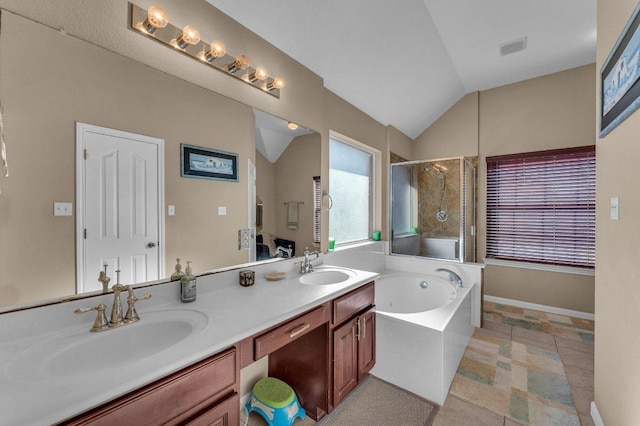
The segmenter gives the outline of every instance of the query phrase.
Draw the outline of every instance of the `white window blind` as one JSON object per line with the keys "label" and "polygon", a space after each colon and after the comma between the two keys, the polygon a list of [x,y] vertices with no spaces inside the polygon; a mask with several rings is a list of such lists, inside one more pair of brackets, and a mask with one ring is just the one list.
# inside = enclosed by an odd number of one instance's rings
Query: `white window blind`
{"label": "white window blind", "polygon": [[313,229],[314,241],[316,243],[320,243],[321,233],[321,210],[322,202],[321,185],[321,181],[320,176],[314,176],[313,179],[314,201],[314,231]]}
{"label": "white window blind", "polygon": [[595,146],[492,157],[487,157],[487,257],[510,260],[593,268],[595,264]]}

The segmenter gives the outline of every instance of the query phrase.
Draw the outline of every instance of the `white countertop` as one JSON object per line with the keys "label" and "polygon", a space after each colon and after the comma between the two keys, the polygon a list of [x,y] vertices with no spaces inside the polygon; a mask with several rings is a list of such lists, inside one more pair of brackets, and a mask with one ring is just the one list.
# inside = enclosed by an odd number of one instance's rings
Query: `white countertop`
{"label": "white countertop", "polygon": [[[264,274],[287,265],[285,262],[250,268],[256,271],[256,284],[250,287],[242,287],[237,284],[237,270],[198,278],[198,296],[196,302],[184,304],[178,300],[178,283],[173,283],[136,290],[136,295],[151,293],[152,299],[138,302],[136,307],[141,319],[138,323],[98,333],[89,333],[96,312],[79,315],[72,314],[75,308],[98,304],[95,298],[14,313],[0,315],[0,357],[3,369],[0,378],[0,425],[52,424],[66,419],[116,398],[229,347],[237,342],[343,294],[377,278],[380,274],[348,268],[357,273],[355,277],[339,284],[311,286],[298,283],[299,275],[290,270],[286,280],[270,282],[263,279]],[[63,377],[45,373],[41,362],[27,363],[29,350],[46,341],[58,341],[76,333],[74,344],[82,345],[82,339],[97,342],[100,337],[144,324],[146,315],[159,315],[162,310],[194,310],[206,314],[208,321],[202,330],[171,347],[146,358],[119,363],[117,357],[104,365],[97,364],[86,374]],[[109,314],[113,295],[101,296]],[[72,364],[92,361],[74,359],[71,351],[68,362]],[[126,309],[126,292],[122,297],[123,308]]]}

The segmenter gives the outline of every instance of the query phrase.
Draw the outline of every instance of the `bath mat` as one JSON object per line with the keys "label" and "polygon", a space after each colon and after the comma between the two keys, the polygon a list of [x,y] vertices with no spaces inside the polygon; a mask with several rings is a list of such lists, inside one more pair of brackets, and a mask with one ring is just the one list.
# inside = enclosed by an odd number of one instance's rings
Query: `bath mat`
{"label": "bath mat", "polygon": [[346,426],[397,425],[413,425],[418,426],[431,425],[438,408],[427,401],[373,376],[368,376],[328,415],[319,422],[318,426]]}
{"label": "bath mat", "polygon": [[476,330],[467,347],[449,392],[459,397],[487,408],[497,413],[531,425],[545,425],[579,426],[580,423],[564,368],[558,353],[545,350],[537,347],[499,338]]}

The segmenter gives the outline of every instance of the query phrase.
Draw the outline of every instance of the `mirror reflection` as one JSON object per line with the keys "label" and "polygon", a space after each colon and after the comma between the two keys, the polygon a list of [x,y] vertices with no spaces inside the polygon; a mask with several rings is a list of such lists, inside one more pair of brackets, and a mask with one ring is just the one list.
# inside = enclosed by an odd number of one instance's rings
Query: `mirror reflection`
{"label": "mirror reflection", "polygon": [[[113,285],[116,281],[115,268],[121,268],[120,282],[126,284],[155,279],[137,265],[144,265],[151,253],[158,252],[157,278],[165,279],[173,272],[176,258],[192,261],[194,273],[258,260],[256,239],[257,197],[262,201],[262,234],[296,243],[292,257],[314,244],[313,177],[320,174],[320,135],[303,129],[284,145],[260,123],[269,116],[250,107],[11,13],[1,14],[0,101],[5,112],[4,129],[12,176],[4,180],[0,199],[0,308],[77,294],[84,267],[88,290],[103,289],[98,279],[104,263],[109,263],[108,274]],[[147,176],[137,172],[150,170],[148,160],[134,155],[132,164],[108,155],[115,149],[88,155],[86,162],[97,158],[96,169],[110,163],[110,172],[101,171],[107,179],[83,197],[78,163],[85,161],[77,137],[77,122],[159,141],[159,164],[165,175],[157,173],[159,190],[149,189]],[[237,155],[238,181],[181,177],[181,144]],[[158,225],[147,225],[138,203],[128,208],[130,221],[103,221],[107,209],[120,204],[104,202],[123,172],[133,173],[131,192],[146,198],[152,192],[159,193]],[[98,252],[90,263],[85,263],[78,243],[93,220],[102,235],[142,235],[133,253],[125,260],[120,252]],[[300,201],[296,228],[291,227],[285,202]],[[246,248],[239,248],[240,230],[247,230],[254,237]],[[39,45],[39,55],[24,55],[35,45]],[[273,124],[286,127],[287,121],[273,118]],[[149,226],[158,229],[158,236],[148,235]],[[56,214],[60,202],[64,207],[64,215]],[[125,264],[136,265],[125,271]]]}
{"label": "mirror reflection", "polygon": [[472,160],[465,158],[453,158],[440,160],[403,162],[391,164],[391,232],[392,236],[391,253],[416,256],[420,256],[466,262],[475,262],[475,227],[476,169]]}

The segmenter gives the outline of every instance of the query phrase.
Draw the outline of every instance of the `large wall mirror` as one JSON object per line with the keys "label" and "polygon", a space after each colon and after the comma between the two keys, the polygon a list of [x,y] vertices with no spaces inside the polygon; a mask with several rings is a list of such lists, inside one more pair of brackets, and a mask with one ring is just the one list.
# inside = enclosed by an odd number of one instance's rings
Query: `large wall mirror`
{"label": "large wall mirror", "polygon": [[[165,235],[157,238],[162,252],[160,280],[171,275],[176,258],[192,261],[195,273],[277,256],[277,252],[265,251],[258,257],[258,242],[251,242],[251,249],[239,249],[238,231],[252,227],[261,211],[261,234],[265,245],[269,236],[295,245],[294,256],[314,246],[314,177],[320,175],[320,134],[305,129],[289,130],[288,122],[101,48],[11,13],[2,13],[0,44],[0,98],[5,114],[4,128],[11,171],[10,178],[2,180],[0,202],[0,311],[12,306],[65,297],[77,293],[77,220],[76,126],[78,122],[150,137],[162,140],[164,203],[161,207]],[[181,176],[181,143],[237,155],[238,181],[199,179]],[[54,216],[54,203],[72,203],[72,216]],[[97,279],[102,266],[97,262],[86,269]],[[134,276],[121,276],[122,284],[134,282]],[[288,202],[297,202],[297,211],[290,210]],[[112,264],[108,275],[116,282]],[[256,176],[254,186],[249,176]]]}

